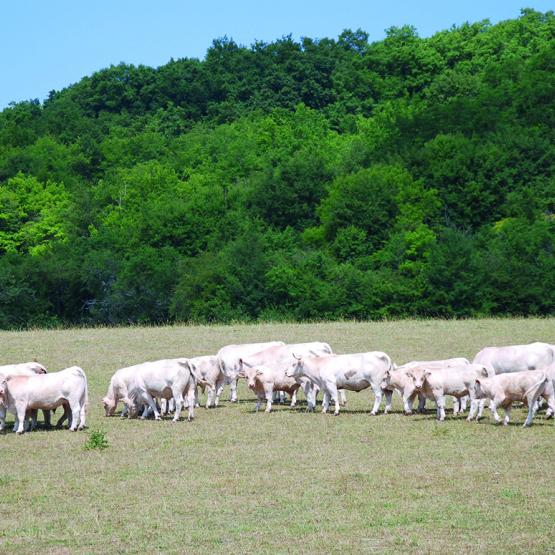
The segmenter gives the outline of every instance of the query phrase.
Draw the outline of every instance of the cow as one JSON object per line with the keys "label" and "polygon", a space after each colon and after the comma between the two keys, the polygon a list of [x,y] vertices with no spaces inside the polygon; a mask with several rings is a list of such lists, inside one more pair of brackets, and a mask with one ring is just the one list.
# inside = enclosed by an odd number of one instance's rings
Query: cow
{"label": "cow", "polygon": [[[217,354],[218,362],[225,379],[225,383],[229,383],[231,391],[230,394],[230,402],[237,402],[237,385],[240,371],[241,371],[239,360],[252,355],[269,347],[276,346],[282,346],[286,343],[279,341],[274,342],[242,344],[234,345],[228,345],[220,349]],[[219,400],[224,385],[222,382],[216,393],[216,398]]]}
{"label": "cow", "polygon": [[[512,403],[516,401],[525,402],[528,406],[528,414],[523,426],[530,426],[536,410],[538,398],[544,393],[550,381],[550,377],[545,370],[526,370],[501,373],[488,378],[478,378],[475,383],[475,394],[477,398],[491,399],[491,409],[496,422],[502,421],[496,409],[500,406],[505,410],[503,425],[507,425],[509,421]],[[552,390],[548,400],[550,408],[555,405],[555,401]]]}
{"label": "cow", "polygon": [[469,395],[471,404],[467,420],[472,421],[478,411],[478,418],[480,418],[484,405],[477,402],[475,392],[475,384],[477,379],[491,377],[495,375],[491,368],[476,364],[456,366],[448,366],[440,368],[429,368],[425,365],[412,367],[406,370],[406,376],[412,383],[414,390],[435,401],[436,405],[437,419],[443,422],[445,418],[445,396],[449,395],[458,399]]}
{"label": "cow", "polygon": [[21,363],[5,365],[0,366],[0,374],[7,378],[9,376],[30,376],[38,374],[46,374],[47,372],[46,367],[42,365],[35,361],[31,362]]}
{"label": "cow", "polygon": [[322,412],[327,413],[331,399],[335,405],[334,415],[339,415],[340,408],[338,396],[338,389],[344,389],[358,392],[371,386],[375,396],[375,402],[371,414],[376,415],[381,404],[382,394],[381,384],[386,371],[394,368],[390,357],[382,352],[373,352],[339,355],[330,355],[295,357],[296,359],[286,371],[286,376],[300,378],[305,377],[322,390],[324,395]]}
{"label": "cow", "polygon": [[536,342],[531,344],[496,347],[487,347],[478,352],[474,358],[473,363],[481,364],[492,367],[496,374],[500,374],[530,370],[538,370],[546,367],[555,362],[555,347],[546,343]]}
{"label": "cow", "polygon": [[332,350],[329,344],[320,342],[312,342],[296,344],[278,345],[270,347],[251,356],[239,360],[240,371],[238,376],[247,378],[248,387],[257,394],[258,399],[256,407],[258,411],[261,400],[266,399],[266,412],[271,412],[272,408],[273,396],[276,391],[285,392],[291,394],[291,407],[295,406],[297,391],[301,385],[305,393],[309,410],[314,408],[317,391],[313,386],[312,382],[306,378],[286,377],[285,372],[293,360],[294,355],[313,356],[331,354]]}
{"label": "cow", "polygon": [[120,416],[124,417],[127,413],[127,405],[124,400],[129,400],[128,392],[130,383],[139,365],[135,365],[129,367],[121,368],[114,373],[111,379],[106,396],[102,400],[103,405],[105,412],[105,416],[112,416],[115,412],[119,401],[124,401],[124,407]]}
{"label": "cow", "polygon": [[[5,365],[0,366],[0,374],[7,378],[9,376],[33,376],[39,374],[46,374],[47,372],[46,367],[35,361],[32,362],[20,363]],[[38,411],[35,409],[29,410],[29,415],[32,419],[31,431],[36,428]],[[51,412],[48,410],[44,410],[43,413],[45,427],[50,428],[51,426]],[[63,417],[58,421],[58,425],[63,421]]]}
{"label": "cow", "polygon": [[209,355],[190,358],[189,361],[199,380],[199,384],[204,391],[206,387],[208,388],[207,397],[205,406],[207,409],[211,407],[217,407],[219,402],[219,396],[218,391],[221,392],[225,379],[224,375],[220,367],[219,361],[217,356]]}
{"label": "cow", "polygon": [[14,429],[18,435],[24,432],[27,411],[35,409],[51,410],[68,403],[71,413],[71,423],[69,427],[71,431],[84,429],[86,422],[86,410],[88,402],[88,392],[86,376],[82,368],[74,366],[58,372],[31,376],[12,376],[0,379],[0,430],[3,430],[5,423],[5,412],[9,411],[16,416]]}
{"label": "cow", "polygon": [[[417,395],[419,400],[418,412],[424,412],[426,398],[424,394],[416,390],[412,378],[406,375],[409,370],[420,367],[424,367],[430,370],[434,370],[447,367],[460,366],[464,366],[470,364],[468,360],[461,357],[448,359],[428,361],[412,361],[388,371],[385,375],[381,386],[386,391],[394,389],[400,393],[403,401],[404,412],[408,415],[412,414],[412,404]],[[455,399],[454,406],[454,413],[458,413],[458,400]]]}
{"label": "cow", "polygon": [[160,420],[161,416],[154,398],[158,397],[168,399],[173,398],[175,402],[175,411],[173,422],[177,422],[180,416],[185,394],[188,405],[188,420],[191,421],[194,417],[195,395],[197,383],[197,377],[194,369],[186,358],[178,358],[146,362],[135,366],[127,386],[127,396],[122,400],[126,404],[130,419],[138,415],[138,407],[146,405],[141,418],[145,418],[149,408],[154,414],[155,420]]}

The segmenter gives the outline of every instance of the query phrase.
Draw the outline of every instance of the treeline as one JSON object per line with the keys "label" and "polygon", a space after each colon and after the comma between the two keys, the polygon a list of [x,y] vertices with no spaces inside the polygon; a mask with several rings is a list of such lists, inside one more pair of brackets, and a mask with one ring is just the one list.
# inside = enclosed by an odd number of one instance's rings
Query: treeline
{"label": "treeline", "polygon": [[227,38],[214,41],[204,60],[178,59],[158,68],[122,64],[100,71],[61,91],[52,91],[46,101],[19,102],[0,112],[0,328],[59,324],[286,319],[382,318],[419,315],[451,317],[555,313],[555,14],[524,10],[520,18],[492,25],[488,21],[463,25],[422,40],[411,27],[390,28],[384,41],[370,42],[365,31],[345,31],[336,39],[283,39],[244,47]]}

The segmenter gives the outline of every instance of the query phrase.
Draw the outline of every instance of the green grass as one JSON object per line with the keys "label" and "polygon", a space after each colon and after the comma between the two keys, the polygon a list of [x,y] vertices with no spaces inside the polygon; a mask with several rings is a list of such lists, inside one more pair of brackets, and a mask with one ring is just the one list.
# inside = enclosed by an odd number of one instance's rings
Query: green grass
{"label": "green grass", "polygon": [[555,322],[552,318],[460,321],[409,321],[375,323],[277,324],[200,327],[86,329],[0,333],[1,363],[37,359],[52,371],[75,364],[84,367],[89,381],[88,429],[105,431],[109,447],[102,450],[84,450],[87,432],[39,431],[19,437],[10,432],[0,438],[2,469],[0,476],[0,553],[104,553],[131,552],[176,553],[208,552],[263,553],[310,552],[316,553],[429,552],[497,553],[526,551],[536,553],[555,550],[555,490],[552,459],[555,425],[539,416],[530,429],[522,429],[523,410],[513,410],[513,425],[503,429],[487,419],[477,425],[449,415],[445,424],[435,423],[433,414],[403,417],[397,397],[395,414],[370,417],[370,393],[348,393],[348,407],[337,417],[277,406],[274,414],[254,413],[253,395],[241,384],[240,403],[211,410],[197,409],[193,424],[104,418],[100,400],[115,369],[144,360],[215,353],[223,344],[280,339],[289,342],[327,340],[338,353],[384,349],[398,364],[410,360],[474,355],[482,346],[545,340],[555,343]]}

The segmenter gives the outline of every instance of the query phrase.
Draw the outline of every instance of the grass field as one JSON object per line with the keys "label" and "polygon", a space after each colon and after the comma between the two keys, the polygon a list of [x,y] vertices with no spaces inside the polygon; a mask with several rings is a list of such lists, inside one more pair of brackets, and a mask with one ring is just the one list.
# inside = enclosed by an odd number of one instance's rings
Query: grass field
{"label": "grass field", "polygon": [[88,426],[106,431],[110,447],[103,451],[85,451],[86,432],[38,431],[19,437],[10,432],[0,438],[2,469],[0,476],[0,553],[100,553],[133,552],[168,553],[219,552],[248,553],[325,552],[370,553],[374,552],[461,553],[555,552],[555,489],[552,460],[555,426],[539,415],[531,429],[522,429],[523,410],[512,411],[513,425],[506,428],[494,425],[488,417],[480,423],[468,423],[449,414],[446,423],[436,423],[433,414],[403,417],[397,396],[395,414],[369,417],[370,392],[348,393],[348,405],[339,417],[278,406],[273,414],[255,413],[253,396],[241,382],[238,405],[225,402],[215,410],[197,409],[195,422],[176,423],[104,418],[100,400],[115,369],[145,360],[214,353],[224,344],[281,339],[288,342],[320,340],[329,342],[337,353],[384,350],[396,361],[464,356],[471,358],[482,346],[545,340],[555,344],[555,319],[509,319],[462,321],[409,321],[374,323],[284,324],[190,327],[89,329],[0,333],[0,363],[38,359],[52,371],[76,364],[87,371],[90,400]]}

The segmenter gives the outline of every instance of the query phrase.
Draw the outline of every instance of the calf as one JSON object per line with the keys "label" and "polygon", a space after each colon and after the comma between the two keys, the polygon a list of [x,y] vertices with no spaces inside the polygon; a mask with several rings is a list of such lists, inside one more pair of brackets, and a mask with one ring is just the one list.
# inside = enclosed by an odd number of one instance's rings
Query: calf
{"label": "calf", "polygon": [[190,358],[189,362],[198,377],[200,385],[204,391],[204,387],[208,388],[206,404],[206,408],[217,407],[219,402],[220,395],[225,379],[225,377],[220,367],[218,357],[216,356],[201,356]]}
{"label": "calf", "polygon": [[106,396],[102,400],[102,401],[106,416],[113,416],[120,400],[124,402],[124,408],[121,415],[123,418],[127,413],[127,406],[129,403],[129,398],[128,394],[129,388],[129,384],[131,383],[139,365],[135,365],[129,367],[121,368],[114,373],[111,379]]}
{"label": "calf", "polygon": [[240,375],[251,380],[250,388],[257,393],[258,399],[257,408],[261,399],[266,398],[267,403],[266,412],[271,412],[274,392],[285,392],[291,394],[291,407],[295,406],[297,391],[302,386],[307,400],[308,410],[314,410],[318,389],[309,379],[302,377],[287,377],[285,373],[295,356],[303,355],[310,356],[332,354],[331,348],[327,343],[317,342],[281,345],[272,346],[249,357],[240,359]]}
{"label": "calf", "polygon": [[27,412],[34,409],[51,410],[68,403],[71,411],[71,420],[70,431],[85,428],[86,409],[88,401],[87,381],[84,371],[80,368],[75,366],[55,373],[31,376],[11,376],[0,381],[0,431],[4,428],[6,410],[16,415],[15,431],[19,434],[23,433]]}
{"label": "calf", "polygon": [[[278,340],[278,342],[256,343],[233,345],[228,345],[220,349],[217,354],[219,366],[225,378],[225,383],[229,383],[231,391],[230,398],[230,402],[237,402],[237,385],[241,368],[240,363],[240,359],[254,355],[256,353],[273,346],[285,345],[286,344]],[[218,399],[223,388],[223,383],[217,392]]]}
{"label": "calf", "polygon": [[479,412],[475,392],[476,379],[494,376],[493,370],[482,365],[469,364],[469,365],[429,369],[424,366],[417,366],[406,371],[406,375],[410,379],[415,390],[422,393],[426,397],[435,400],[438,420],[445,421],[445,396],[449,395],[458,399],[469,395],[471,403],[470,411],[467,420],[471,421],[478,411],[478,419],[483,411],[483,403],[479,407]]}
{"label": "calf", "polygon": [[324,395],[322,412],[328,412],[330,398],[335,404],[335,415],[339,414],[338,388],[359,392],[369,387],[374,391],[375,401],[371,413],[373,415],[377,414],[382,398],[382,392],[381,385],[386,371],[392,369],[393,365],[389,356],[381,351],[355,354],[341,355],[329,355],[302,357],[296,357],[296,361],[286,370],[286,377],[306,377],[323,391]]}
{"label": "calf", "polygon": [[[414,380],[406,374],[412,369],[419,368],[425,368],[431,371],[454,366],[461,367],[470,364],[468,360],[464,358],[452,358],[448,359],[431,361],[412,361],[389,371],[385,373],[382,387],[385,391],[395,389],[400,393],[403,401],[404,412],[408,415],[412,414],[412,406],[415,398],[418,396],[419,400],[418,412],[424,412],[426,397],[422,391],[415,389]],[[454,413],[458,412],[458,403],[455,399],[454,408]]]}
{"label": "calf", "polygon": [[[484,398],[491,399],[491,409],[496,422],[502,421],[496,409],[500,406],[505,409],[505,416],[503,420],[503,425],[508,425],[513,401],[520,401],[528,404],[528,414],[523,426],[530,426],[535,413],[537,400],[544,392],[550,381],[548,374],[543,369],[517,372],[505,373],[486,378],[478,378],[475,383],[475,394],[477,398]],[[550,408],[554,406],[555,401],[552,390],[548,400]]]}

